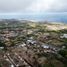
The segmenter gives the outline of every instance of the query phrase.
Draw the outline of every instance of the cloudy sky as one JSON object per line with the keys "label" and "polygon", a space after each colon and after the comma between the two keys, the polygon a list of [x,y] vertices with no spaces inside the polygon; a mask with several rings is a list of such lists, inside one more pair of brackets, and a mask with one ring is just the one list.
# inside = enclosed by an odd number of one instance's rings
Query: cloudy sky
{"label": "cloudy sky", "polygon": [[0,0],[0,14],[21,14],[19,13],[26,14],[35,14],[47,12],[58,12],[56,13],[61,12],[67,12],[67,0]]}

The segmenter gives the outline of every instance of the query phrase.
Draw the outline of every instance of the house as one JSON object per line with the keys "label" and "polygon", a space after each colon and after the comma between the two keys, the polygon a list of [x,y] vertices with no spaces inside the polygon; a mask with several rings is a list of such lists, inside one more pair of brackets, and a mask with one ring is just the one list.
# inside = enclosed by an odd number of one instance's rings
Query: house
{"label": "house", "polygon": [[19,47],[23,47],[27,45],[24,43],[22,44],[20,44]]}
{"label": "house", "polygon": [[36,44],[36,41],[31,40],[27,40],[27,44]]}
{"label": "house", "polygon": [[43,45],[41,46],[45,49],[48,49],[50,47],[47,45]]}
{"label": "house", "polygon": [[0,47],[0,49],[4,49],[4,47]]}
{"label": "house", "polygon": [[67,34],[62,34],[64,35],[60,36],[60,38],[67,38]]}

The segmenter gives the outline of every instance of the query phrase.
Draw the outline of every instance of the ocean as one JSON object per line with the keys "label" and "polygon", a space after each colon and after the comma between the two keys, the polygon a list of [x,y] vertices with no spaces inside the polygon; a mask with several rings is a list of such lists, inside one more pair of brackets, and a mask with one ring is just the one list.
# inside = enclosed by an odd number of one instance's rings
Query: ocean
{"label": "ocean", "polygon": [[7,15],[9,14],[6,15],[2,15],[1,13],[0,18],[1,19],[18,19],[29,20],[42,21],[57,22],[60,22],[67,23],[67,13],[43,13],[39,14],[26,14],[28,15],[24,14],[26,15],[22,14],[16,15],[18,14],[12,15]]}

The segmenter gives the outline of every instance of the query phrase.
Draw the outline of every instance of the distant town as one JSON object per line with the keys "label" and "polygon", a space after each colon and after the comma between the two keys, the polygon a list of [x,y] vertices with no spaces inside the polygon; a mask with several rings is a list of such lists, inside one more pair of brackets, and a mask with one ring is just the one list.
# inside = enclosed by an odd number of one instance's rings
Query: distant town
{"label": "distant town", "polygon": [[3,19],[5,20],[0,20],[0,67],[66,67],[67,65],[67,24],[62,23],[52,22],[53,23],[46,21],[42,22],[30,21],[26,20],[22,20],[10,19],[11,20]]}

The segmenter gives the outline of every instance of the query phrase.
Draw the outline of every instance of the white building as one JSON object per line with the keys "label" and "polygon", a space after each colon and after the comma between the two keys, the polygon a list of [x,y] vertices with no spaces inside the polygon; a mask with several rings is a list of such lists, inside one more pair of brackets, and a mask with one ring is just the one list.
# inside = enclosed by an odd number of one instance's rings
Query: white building
{"label": "white building", "polygon": [[22,44],[20,44],[19,47],[23,47],[27,45],[24,43]]}
{"label": "white building", "polygon": [[4,49],[4,47],[0,47],[0,49]]}
{"label": "white building", "polygon": [[36,44],[36,41],[31,40],[27,40],[28,45],[29,43],[34,44]]}
{"label": "white building", "polygon": [[64,35],[60,36],[60,38],[67,38],[67,34],[62,34]]}
{"label": "white building", "polygon": [[48,49],[50,47],[47,45],[42,45],[42,47]]}

